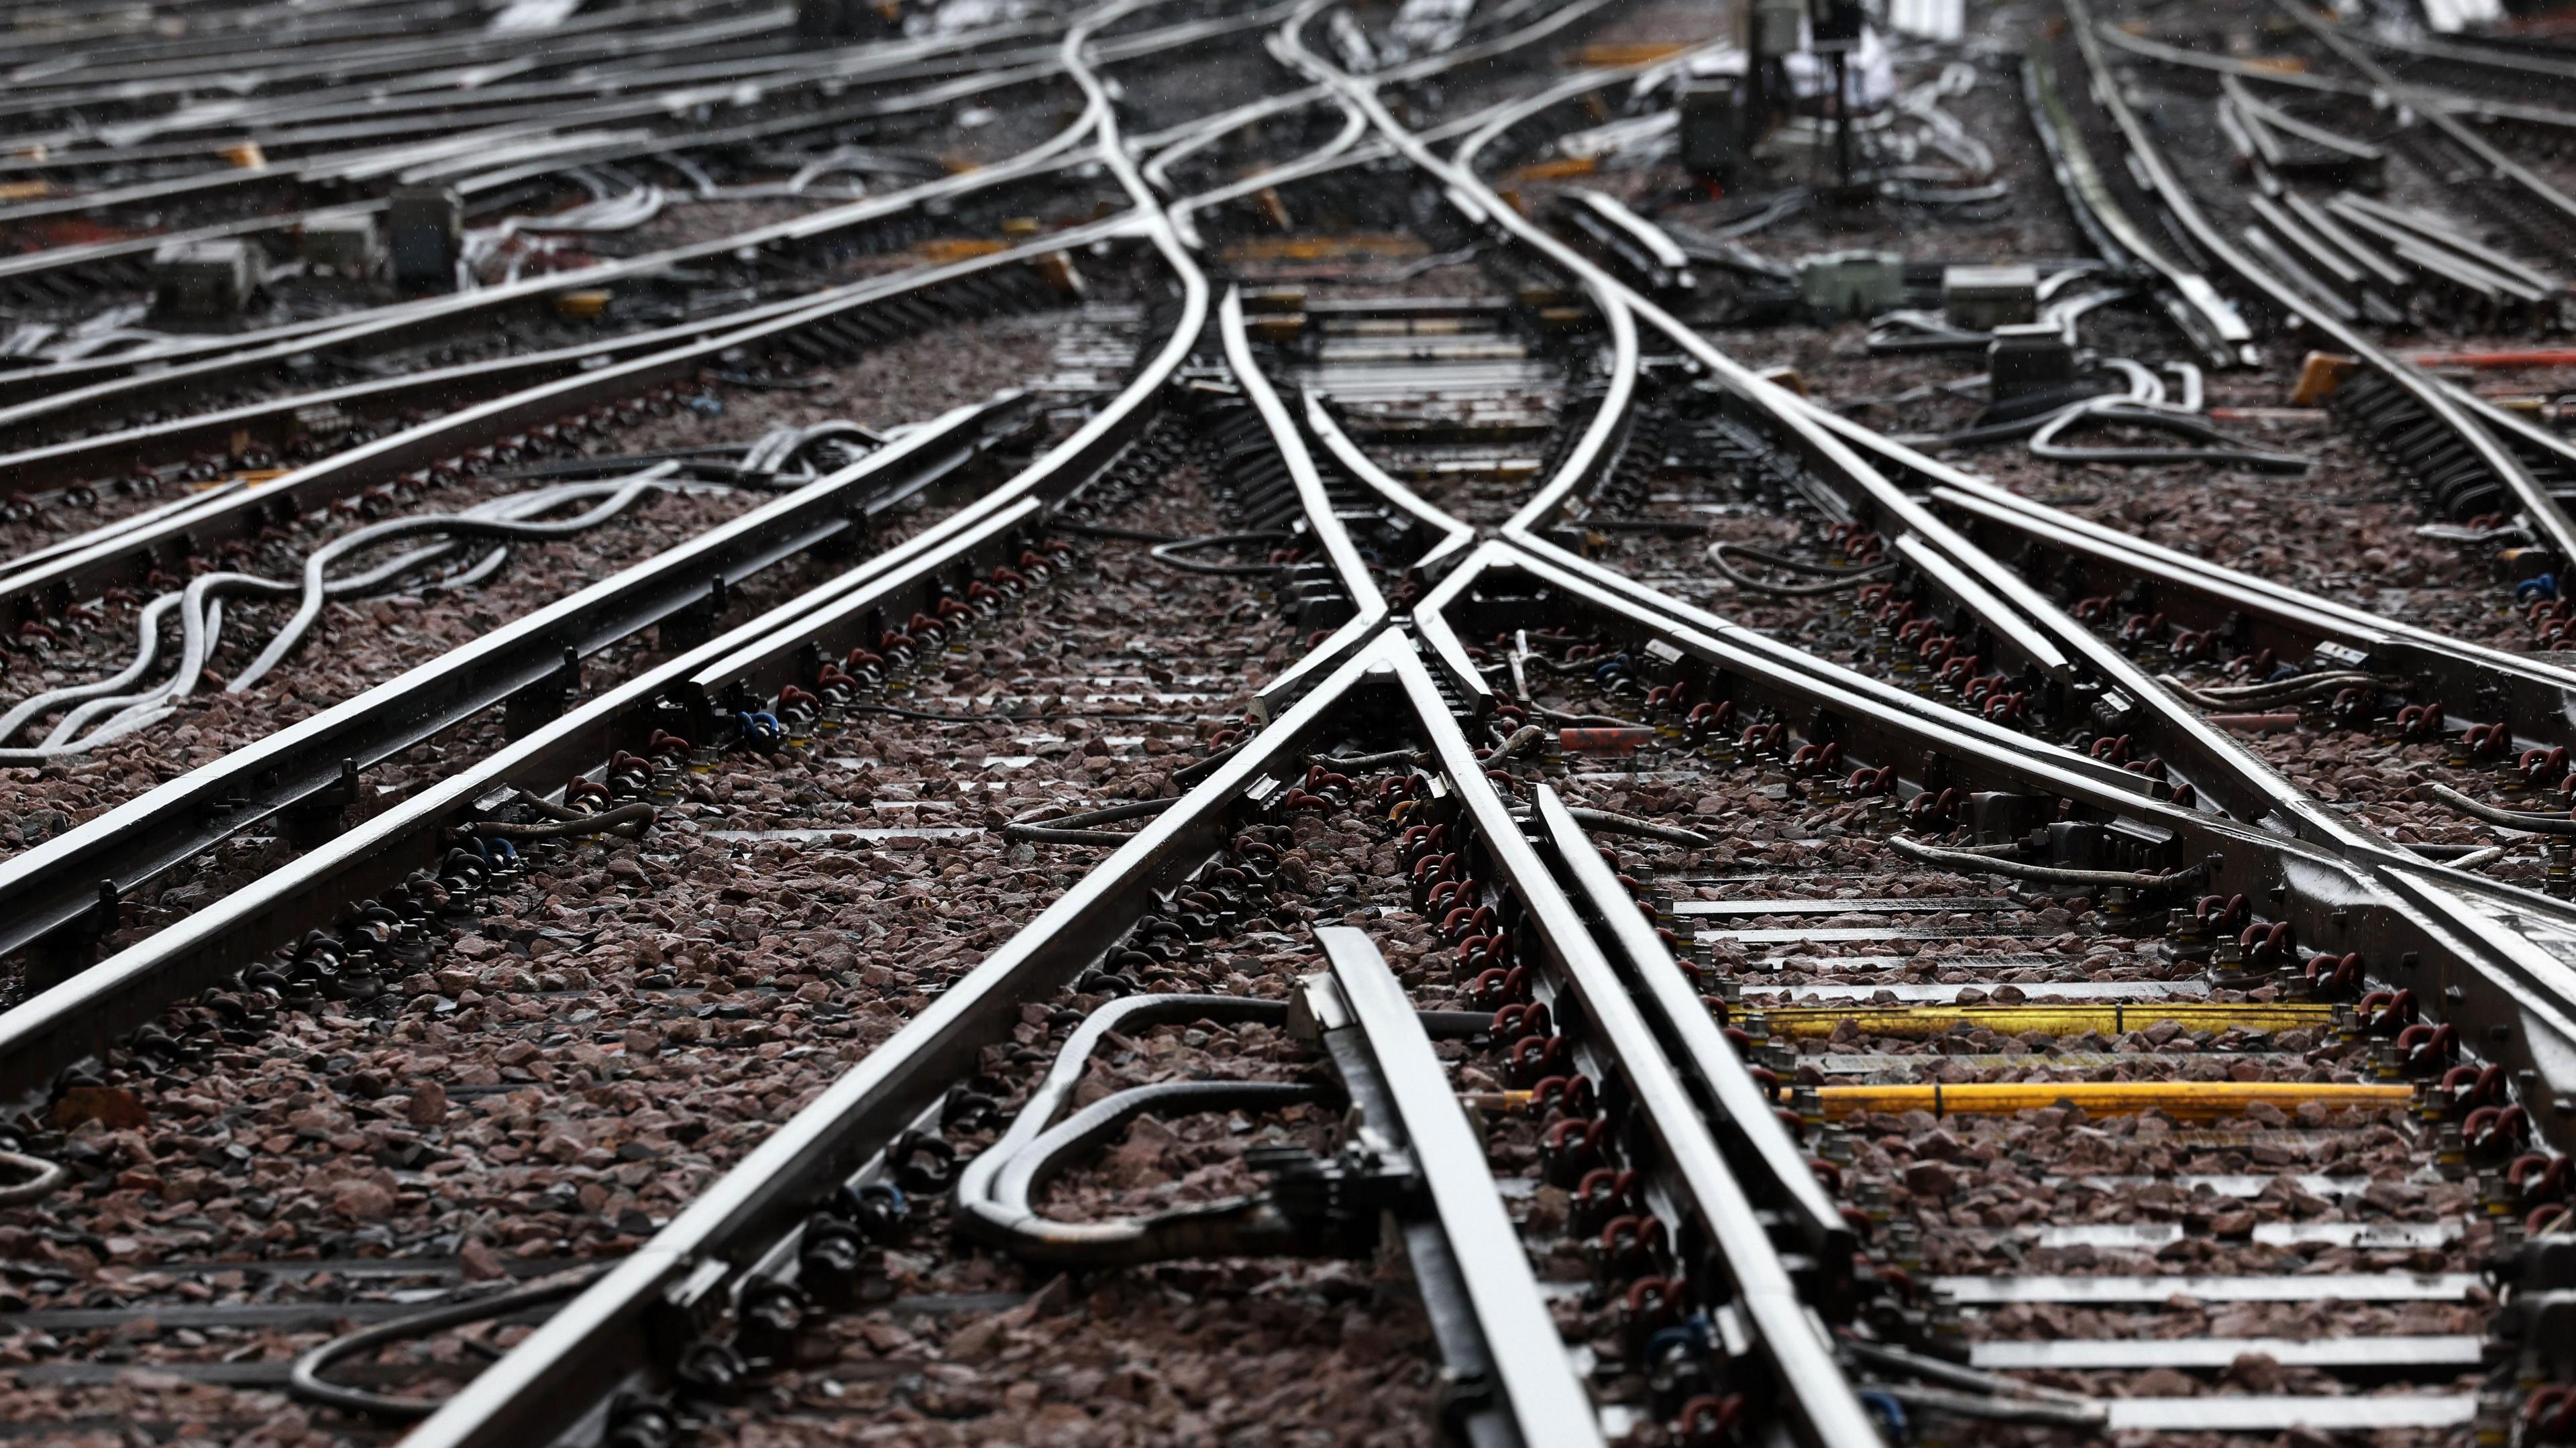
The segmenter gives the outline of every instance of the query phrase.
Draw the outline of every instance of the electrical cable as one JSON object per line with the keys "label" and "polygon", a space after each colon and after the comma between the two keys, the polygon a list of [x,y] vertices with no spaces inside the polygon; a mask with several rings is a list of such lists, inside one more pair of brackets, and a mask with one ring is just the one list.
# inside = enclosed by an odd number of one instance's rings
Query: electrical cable
{"label": "electrical cable", "polygon": [[2554,836],[2576,836],[2576,816],[2558,812],[2545,813],[2509,810],[2493,807],[2440,782],[2427,782],[2422,786],[2428,797],[2486,822],[2531,833]]}
{"label": "electrical cable", "polygon": [[1160,814],[1179,802],[1177,796],[1125,803],[1043,820],[1012,820],[999,829],[1005,838],[1036,843],[1121,844],[1134,837],[1129,833],[1100,830],[1092,827]]}
{"label": "electrical cable", "polygon": [[[1255,1023],[1276,1027],[1287,1022],[1287,1002],[1228,996],[1161,994],[1129,996],[1109,1001],[1070,1032],[1053,1065],[999,1139],[965,1165],[955,1188],[954,1217],[960,1232],[1033,1260],[1066,1265],[1126,1265],[1166,1255],[1242,1255],[1228,1247],[1247,1237],[1269,1250],[1285,1224],[1263,1198],[1233,1198],[1162,1217],[1071,1224],[1045,1219],[1029,1201],[1077,1143],[1067,1137],[1056,1137],[1050,1156],[1019,1171],[1012,1168],[1044,1137],[1084,1076],[1091,1054],[1113,1032],[1128,1036],[1155,1025],[1206,1020],[1219,1025]],[[1097,1141],[1111,1129],[1093,1116],[1082,1140]],[[1176,1083],[1209,1086],[1277,1083]]]}
{"label": "electrical cable", "polygon": [[[1893,561],[1846,570],[1795,562],[1739,543],[1719,542],[1710,546],[1705,555],[1719,575],[1742,589],[1778,596],[1817,596],[1849,590],[1894,570]],[[1734,566],[1727,559],[1734,554],[1752,556],[1773,566],[1831,575],[1814,583],[1788,584],[1761,579]]]}
{"label": "electrical cable", "polygon": [[1159,545],[1183,541],[1174,535],[1093,523],[1065,517],[1051,519],[1048,526],[1051,530],[1076,536],[1142,542]]}
{"label": "electrical cable", "polygon": [[472,1301],[447,1304],[410,1316],[376,1324],[336,1337],[298,1357],[290,1372],[288,1391],[298,1398],[340,1409],[384,1418],[411,1419],[427,1417],[442,1405],[442,1400],[398,1397],[330,1382],[321,1375],[332,1365],[385,1343],[415,1338],[572,1297],[607,1273],[602,1267],[559,1282],[524,1287]]}
{"label": "electrical cable", "polygon": [[638,800],[595,814],[550,810],[559,817],[540,823],[473,822],[452,832],[454,838],[497,838],[517,841],[562,838],[613,833],[628,838],[640,838],[658,816],[655,806]]}
{"label": "electrical cable", "polygon": [[1280,565],[1268,562],[1250,564],[1206,562],[1179,556],[1187,552],[1249,542],[1281,543],[1287,541],[1288,534],[1274,530],[1259,530],[1180,539],[1156,544],[1149,549],[1148,556],[1167,567],[1201,574],[1225,576],[1259,576],[1277,572]]}
{"label": "electrical cable", "polygon": [[[2045,420],[2028,441],[2033,455],[2057,462],[2161,465],[2194,461],[2280,472],[2305,472],[2316,464],[2312,456],[2259,449],[2199,418],[2154,404],[2134,404],[2124,399],[2099,399],[2063,410]],[[2208,443],[2212,446],[2169,449],[2138,447],[2073,447],[2058,440],[2070,427],[2119,426],[2162,431]]]}
{"label": "electrical cable", "polygon": [[258,656],[227,685],[227,693],[241,693],[257,682],[300,643],[324,605],[327,569],[341,558],[394,539],[434,533],[452,538],[493,538],[516,542],[567,538],[589,530],[629,508],[677,467],[666,463],[617,485],[599,505],[572,518],[552,523],[451,515],[392,520],[355,531],[315,549],[306,559],[299,605]]}
{"label": "electrical cable", "polygon": [[0,1187],[0,1207],[24,1206],[39,1201],[53,1194],[69,1181],[68,1170],[60,1164],[46,1159],[11,1151],[0,1151],[0,1168],[29,1175],[29,1179]]}
{"label": "electrical cable", "polygon": [[1035,714],[1014,715],[1008,714],[968,714],[933,712],[868,701],[844,704],[845,713],[877,713],[896,717],[943,723],[1026,723],[1040,718]]}
{"label": "electrical cable", "polygon": [[2304,701],[2335,693],[2345,688],[2367,688],[2386,691],[2402,689],[2405,681],[2358,671],[2337,671],[2240,686],[2195,687],[2170,674],[2158,674],[2157,681],[2194,706],[2208,710],[2255,709],[2265,706]]}
{"label": "electrical cable", "polygon": [[1579,807],[1568,807],[1567,812],[1574,821],[1588,829],[1657,841],[1689,849],[1703,849],[1715,844],[1711,838],[1693,831],[1610,811]]}
{"label": "electrical cable", "polygon": [[2207,874],[2207,862],[2164,874],[2071,868],[2031,863],[1995,855],[1930,846],[1903,836],[1891,836],[1887,842],[1896,852],[1921,863],[1956,869],[1970,873],[1992,873],[2041,883],[2085,887],[2123,887],[2146,891],[2168,890],[2194,881]]}
{"label": "electrical cable", "polygon": [[[373,526],[324,545],[308,560],[304,587],[251,574],[230,571],[200,575],[180,590],[156,596],[141,612],[136,659],[109,679],[55,689],[21,701],[0,718],[0,741],[14,736],[30,722],[68,704],[74,706],[34,748],[0,748],[0,763],[35,763],[91,750],[164,717],[194,690],[221,635],[224,595],[280,598],[304,594],[304,605],[252,666],[228,685],[228,693],[244,690],[300,639],[325,599],[361,595],[457,552],[466,537],[555,537],[596,525],[650,489],[665,489],[672,464],[664,462],[641,478],[617,484],[563,484],[478,504],[464,513],[403,520]],[[354,577],[316,582],[330,563],[360,548],[423,532],[449,534],[446,541],[404,552]],[[178,667],[169,681],[139,693],[116,693],[147,673],[159,652],[159,634],[173,608],[179,613],[182,637]],[[606,494],[611,504],[562,524],[529,524],[517,520],[570,502]],[[496,571],[508,553],[502,546],[433,586],[467,587]],[[112,712],[107,722],[80,736],[91,720]]]}

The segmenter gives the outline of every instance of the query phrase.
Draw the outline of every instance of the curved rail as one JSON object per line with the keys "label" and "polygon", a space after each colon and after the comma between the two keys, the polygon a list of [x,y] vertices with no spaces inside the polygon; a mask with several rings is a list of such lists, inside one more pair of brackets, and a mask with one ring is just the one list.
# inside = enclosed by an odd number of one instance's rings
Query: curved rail
{"label": "curved rail", "polygon": [[2563,565],[2576,561],[2576,523],[2513,452],[2467,414],[2452,394],[2410,364],[2371,343],[2365,336],[2260,266],[2218,231],[2199,209],[2148,128],[2126,103],[2111,72],[2087,0],[2065,0],[2071,35],[2089,69],[2087,89],[2122,136],[2134,163],[2177,224],[2246,288],[2286,315],[2294,316],[2396,386],[2459,439],[2511,493]]}
{"label": "curved rail", "polygon": [[[1331,2],[1310,0],[1283,33],[1299,67],[1348,91],[1409,160],[1442,182],[1472,220],[1498,227],[1666,337],[1829,477],[1845,481],[1880,531],[2019,656],[2060,676],[2078,659],[2134,717],[2123,727],[2143,733],[2209,797],[2245,820],[2277,815],[2304,834],[2349,848],[2364,847],[2364,838],[2167,693],[2137,668],[1967,541],[1922,503],[1904,493],[1837,435],[1808,416],[1785,389],[1743,367],[1669,313],[1505,205],[1472,169],[1440,159],[1387,112],[1371,87],[1344,75],[1293,38],[1296,26]],[[1497,134],[1524,115],[1582,91],[1572,80],[1489,121],[1482,135]],[[1559,551],[1523,519],[1514,519],[1502,536],[1534,552]]]}

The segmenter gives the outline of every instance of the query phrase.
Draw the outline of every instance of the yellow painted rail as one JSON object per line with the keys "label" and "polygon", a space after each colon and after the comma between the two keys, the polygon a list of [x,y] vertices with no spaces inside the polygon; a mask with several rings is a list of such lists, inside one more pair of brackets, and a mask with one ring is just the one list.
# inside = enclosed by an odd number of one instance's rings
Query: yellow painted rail
{"label": "yellow painted rail", "polygon": [[1829,1037],[1843,1020],[1851,1020],[1864,1036],[1922,1038],[1946,1035],[1961,1023],[2012,1035],[2036,1032],[2053,1036],[2072,1036],[2095,1032],[2111,1036],[2171,1021],[2190,1031],[2243,1030],[2273,1032],[2331,1024],[2335,1008],[2332,1004],[2289,1003],[2197,1004],[2151,1001],[2107,1004],[2056,1004],[1788,1007],[1747,1012],[1760,1017],[1774,1038]]}
{"label": "yellow painted rail", "polygon": [[2202,1121],[2242,1114],[2247,1107],[2263,1102],[2286,1112],[2312,1100],[2332,1110],[2347,1108],[2403,1108],[2411,1103],[2415,1089],[2409,1085],[2295,1082],[2040,1082],[1947,1084],[1823,1086],[1816,1089],[1828,1120],[1869,1112],[1928,1111],[1934,1115],[2001,1114],[2073,1104],[2095,1115],[2133,1114],[2153,1108],[2178,1119]]}

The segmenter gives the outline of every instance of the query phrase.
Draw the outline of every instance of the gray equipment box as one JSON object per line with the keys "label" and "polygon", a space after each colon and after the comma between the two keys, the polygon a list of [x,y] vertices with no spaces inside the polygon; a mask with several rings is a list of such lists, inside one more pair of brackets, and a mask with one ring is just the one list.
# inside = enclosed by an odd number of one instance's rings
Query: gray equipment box
{"label": "gray equipment box", "polygon": [[239,315],[247,305],[258,279],[250,243],[239,239],[165,243],[154,252],[155,308],[172,315],[213,318]]}
{"label": "gray equipment box", "polygon": [[387,219],[394,279],[406,285],[439,290],[452,289],[463,237],[463,205],[455,189],[443,186],[408,186],[395,189],[388,200]]}
{"label": "gray equipment box", "polygon": [[343,276],[367,275],[374,270],[381,255],[376,220],[370,215],[319,218],[306,223],[301,231],[300,254],[308,265],[319,268],[326,267]]}
{"label": "gray equipment box", "polygon": [[1989,348],[1991,400],[2000,401],[2073,384],[2075,377],[2074,346],[2065,328],[2053,322],[1994,327]]}
{"label": "gray equipment box", "polygon": [[2036,268],[2028,265],[1962,265],[1945,267],[1942,286],[1944,310],[1950,323],[1964,329],[1990,332],[1999,327],[2033,323],[2038,315],[2038,277]]}
{"label": "gray equipment box", "polygon": [[1905,298],[1904,258],[1898,253],[1855,250],[1810,256],[1799,264],[1797,276],[1800,299],[1810,308],[1820,313],[1857,317],[1873,316],[1900,307]]}
{"label": "gray equipment box", "polygon": [[1785,56],[1800,49],[1802,23],[1807,19],[1807,9],[1802,0],[1754,0],[1747,13],[1747,39],[1753,52],[1760,57],[1773,58]]}
{"label": "gray equipment box", "polygon": [[1741,128],[1736,78],[1720,76],[1685,81],[1677,94],[1678,148],[1682,166],[1696,176],[1723,181],[1733,179],[1741,159]]}

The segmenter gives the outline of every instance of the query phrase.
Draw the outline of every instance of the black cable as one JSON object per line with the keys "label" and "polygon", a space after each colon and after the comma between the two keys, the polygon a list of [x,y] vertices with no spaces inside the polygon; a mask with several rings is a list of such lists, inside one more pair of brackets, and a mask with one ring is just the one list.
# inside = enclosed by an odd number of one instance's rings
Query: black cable
{"label": "black cable", "polygon": [[750,390],[779,391],[814,391],[830,386],[832,379],[829,374],[815,373],[783,378],[757,377],[747,373],[727,370],[711,370],[708,375],[718,382]]}
{"label": "black cable", "polygon": [[541,823],[509,823],[481,821],[457,829],[456,838],[482,837],[515,840],[532,840],[612,833],[638,838],[657,816],[655,807],[639,800],[597,814],[558,818]]}
{"label": "black cable", "polygon": [[[1129,1121],[1149,1110],[1200,1112],[1246,1108],[1270,1110],[1327,1099],[1327,1088],[1305,1082],[1185,1080],[1150,1084],[1115,1093],[1050,1126],[1080,1084],[1093,1051],[1113,1033],[1132,1037],[1146,1027],[1207,1021],[1229,1028],[1247,1022],[1282,1028],[1289,1017],[1289,1002],[1242,997],[1161,994],[1124,996],[1101,1006],[1070,1032],[1050,1069],[997,1141],[969,1161],[954,1188],[954,1218],[961,1233],[1035,1261],[1071,1266],[1129,1265],[1178,1257],[1286,1254],[1313,1250],[1267,1192],[1174,1209],[1152,1216],[1068,1223],[1040,1216],[1032,1199],[1077,1153],[1108,1141]],[[1491,1030],[1491,1017],[1481,1012],[1419,1011],[1426,1032],[1441,1038],[1463,1038]]]}
{"label": "black cable", "polygon": [[1085,537],[1143,542],[1157,544],[1180,541],[1173,535],[1087,522],[1060,517],[1049,520],[1049,530]]}
{"label": "black cable", "polygon": [[1178,796],[1119,804],[1039,821],[1010,821],[999,830],[1008,839],[1045,843],[1098,844],[1124,843],[1132,834],[1099,830],[1091,827],[1160,814],[1179,802]]}
{"label": "black cable", "polygon": [[1196,783],[1213,772],[1244,749],[1251,741],[1247,737],[1201,760],[1174,770],[1169,778],[1176,787],[1186,787]]}
{"label": "black cable", "polygon": [[1423,750],[1399,748],[1375,753],[1345,756],[1310,754],[1306,758],[1310,765],[1319,765],[1338,772],[1384,768],[1389,766],[1419,764],[1427,757]]}
{"label": "black cable", "polygon": [[[1741,588],[1781,596],[1813,596],[1848,590],[1893,570],[1894,563],[1881,563],[1847,572],[1835,572],[1829,577],[1816,583],[1786,584],[1760,579],[1735,567],[1726,560],[1730,552],[1761,553],[1742,545],[1722,542],[1711,546],[1707,554],[1709,561],[1722,577]],[[1773,565],[1798,568],[1802,571],[1827,572],[1822,566],[1793,564],[1785,561]]]}
{"label": "black cable", "polygon": [[[2116,401],[2099,401],[2072,407],[2044,421],[2028,444],[2034,456],[2061,462],[2154,465],[2199,462],[2244,466],[2267,471],[2304,472],[2316,461],[2305,455],[2260,449],[2221,430],[2200,418],[2152,407],[2126,405]],[[2057,440],[2067,429],[2090,424],[2133,427],[2167,432],[2201,442],[2209,446],[2177,448],[2067,446]]]}
{"label": "black cable", "polygon": [[1891,836],[1887,843],[1899,854],[1915,861],[1971,873],[1991,873],[2048,884],[2087,887],[2124,887],[2154,892],[2188,884],[2206,875],[2207,862],[2159,875],[2139,872],[2083,869],[2038,864],[1968,851],[1929,846],[1902,836]]}
{"label": "black cable", "polygon": [[1712,839],[1697,832],[1611,811],[1569,806],[1567,813],[1577,824],[1592,830],[1646,839],[1690,849],[1703,849],[1715,844]]}
{"label": "black cable", "polygon": [[873,702],[861,702],[844,705],[845,712],[862,713],[880,713],[905,718],[934,722],[972,722],[1023,723],[1036,721],[1040,716],[1032,714],[1017,715],[1001,714],[957,714],[932,712]]}
{"label": "black cable", "polygon": [[299,1398],[337,1408],[379,1417],[407,1419],[425,1418],[442,1406],[442,1400],[397,1397],[329,1382],[320,1375],[333,1364],[384,1343],[417,1337],[567,1298],[587,1288],[608,1270],[603,1267],[565,1281],[522,1288],[474,1301],[449,1304],[411,1316],[381,1323],[336,1337],[298,1358],[290,1372],[289,1391]]}
{"label": "black cable", "polygon": [[2488,805],[2446,785],[2428,781],[2423,788],[2430,797],[2483,821],[2536,834],[2555,836],[2576,836],[2576,816],[2558,812],[2545,813],[2508,810]]}
{"label": "black cable", "polygon": [[31,1179],[0,1188],[0,1207],[26,1205],[43,1199],[61,1188],[69,1178],[66,1169],[58,1163],[17,1152],[0,1151],[0,1167],[29,1174]]}
{"label": "black cable", "polygon": [[1707,522],[1683,519],[1617,518],[1584,517],[1573,522],[1583,528],[1606,532],[1652,533],[1669,536],[1693,536],[1706,532],[1711,525]]}
{"label": "black cable", "polygon": [[1251,564],[1203,562],[1179,556],[1185,552],[1246,542],[1286,542],[1287,535],[1273,529],[1178,539],[1156,544],[1149,551],[1149,556],[1156,562],[1178,570],[1217,576],[1258,576],[1276,572],[1279,565],[1267,562]]}
{"label": "black cable", "polygon": [[1766,566],[1808,574],[1841,577],[1876,571],[1886,565],[1882,563],[1854,564],[1828,564],[1795,558],[1753,545],[1736,542],[1721,542],[1713,547],[1733,555],[1743,556]]}

